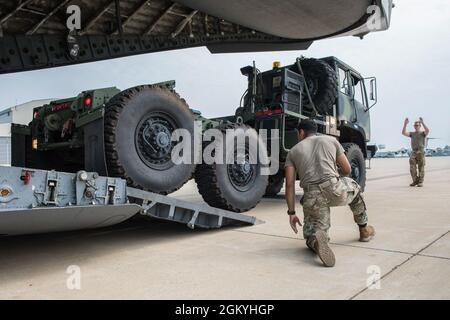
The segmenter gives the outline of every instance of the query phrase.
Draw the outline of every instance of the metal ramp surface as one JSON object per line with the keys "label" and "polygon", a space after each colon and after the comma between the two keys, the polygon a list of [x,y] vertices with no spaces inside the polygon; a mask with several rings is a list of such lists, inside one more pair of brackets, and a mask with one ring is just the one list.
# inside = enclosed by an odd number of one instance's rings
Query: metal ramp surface
{"label": "metal ramp surface", "polygon": [[262,222],[254,217],[247,215],[212,207],[205,204],[199,204],[190,202],[137,189],[128,187],[127,190],[127,196],[129,197],[143,200],[141,214],[154,218],[186,224],[189,228],[194,229],[195,227],[206,228],[219,228],[228,225],[254,225]]}

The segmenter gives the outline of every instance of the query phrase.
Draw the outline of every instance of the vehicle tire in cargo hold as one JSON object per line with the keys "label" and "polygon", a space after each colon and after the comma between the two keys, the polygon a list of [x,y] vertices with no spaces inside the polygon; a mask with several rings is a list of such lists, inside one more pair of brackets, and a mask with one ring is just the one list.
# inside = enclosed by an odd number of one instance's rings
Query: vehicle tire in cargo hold
{"label": "vehicle tire in cargo hold", "polygon": [[[338,76],[334,69],[325,61],[311,58],[301,60],[301,65],[312,100],[317,110],[320,114],[329,115],[333,115],[333,107],[336,101],[338,94]],[[307,106],[311,104],[306,93],[303,96],[303,105]],[[297,66],[294,64],[295,72],[299,72]]]}
{"label": "vehicle tire in cargo hold", "polygon": [[[224,140],[224,155],[229,159],[236,159],[236,155],[239,151],[246,155],[242,163],[235,161],[209,164],[203,163],[198,165],[195,172],[195,179],[199,192],[203,198],[210,206],[238,212],[244,212],[249,210],[257,205],[263,196],[266,190],[268,182],[268,175],[261,174],[263,167],[260,161],[260,155],[265,158],[267,157],[267,149],[255,130],[244,125],[232,124],[227,124],[218,128],[222,132],[227,133],[221,137],[211,142],[212,146],[220,146]],[[227,135],[231,133],[227,129],[232,130],[236,129],[236,135],[240,135],[245,134],[248,138],[245,143],[239,144],[232,142],[237,138],[231,139],[227,139]],[[248,147],[256,144],[258,150],[254,148]],[[262,153],[257,155],[260,148]]]}
{"label": "vehicle tire in cargo hold", "polygon": [[108,173],[111,176],[121,177],[127,180],[128,185],[134,187],[162,194],[168,194],[180,188],[191,178],[195,168],[195,164],[181,164],[175,165],[172,161],[171,152],[176,143],[170,140],[175,129],[183,128],[189,131],[193,137],[194,120],[191,112],[185,102],[173,91],[156,86],[145,85],[128,89],[118,94],[109,101],[105,108],[104,124],[105,128],[105,145]]}
{"label": "vehicle tire in cargo hold", "polygon": [[366,170],[365,161],[363,153],[358,145],[354,143],[341,143],[344,149],[349,162],[351,166],[351,178],[355,180],[360,186],[363,193],[365,189],[366,179]]}

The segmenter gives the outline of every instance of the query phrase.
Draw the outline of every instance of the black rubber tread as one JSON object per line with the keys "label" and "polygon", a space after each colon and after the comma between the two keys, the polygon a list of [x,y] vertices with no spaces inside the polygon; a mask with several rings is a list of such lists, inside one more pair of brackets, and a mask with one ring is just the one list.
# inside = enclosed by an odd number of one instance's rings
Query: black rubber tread
{"label": "black rubber tread", "polygon": [[273,197],[277,195],[281,190],[284,184],[284,170],[280,169],[280,170],[277,174],[269,176],[269,180],[264,197]]}
{"label": "black rubber tread", "polygon": [[345,153],[350,163],[351,163],[353,159],[355,159],[359,162],[360,166],[360,178],[358,182],[355,178],[354,180],[360,185],[362,192],[364,192],[366,183],[366,170],[365,161],[363,153],[361,149],[357,144],[353,143],[342,143],[342,145],[345,151]]}
{"label": "black rubber tread", "polygon": [[109,176],[122,177],[120,178],[126,179],[128,186],[165,195],[174,192],[183,186],[192,176],[195,170],[195,165],[192,165],[189,178],[168,189],[163,191],[159,190],[153,190],[147,186],[137,183],[126,171],[120,160],[116,146],[116,129],[121,113],[126,110],[128,102],[137,94],[145,90],[156,90],[182,102],[183,108],[190,112],[189,108],[185,100],[181,98],[179,94],[172,90],[158,86],[150,85],[142,85],[130,88],[119,93],[109,100],[105,107],[104,124],[104,132],[106,160]]}
{"label": "black rubber tread", "polygon": [[[213,164],[211,165],[203,163],[198,165],[194,175],[198,190],[205,202],[209,204],[210,206],[232,211],[237,212],[243,212],[248,211],[255,207],[263,197],[263,193],[261,193],[258,200],[254,204],[244,207],[238,207],[231,204],[223,195],[217,179],[217,167],[220,165]],[[243,128],[244,130],[252,128],[243,124],[227,123],[216,128],[224,132],[228,129],[236,129]],[[268,176],[265,181],[264,190],[267,186],[268,180]]]}
{"label": "black rubber tread", "polygon": [[[311,92],[311,97],[317,110],[320,114],[329,115],[333,115],[333,107],[338,96],[339,86],[339,81],[338,76],[334,69],[326,62],[322,60],[311,58],[301,60],[301,65],[306,79],[313,79],[318,81],[318,87],[315,92]],[[303,99],[303,104],[306,106],[310,104],[306,92],[304,92]],[[297,69],[296,72],[300,72]]]}

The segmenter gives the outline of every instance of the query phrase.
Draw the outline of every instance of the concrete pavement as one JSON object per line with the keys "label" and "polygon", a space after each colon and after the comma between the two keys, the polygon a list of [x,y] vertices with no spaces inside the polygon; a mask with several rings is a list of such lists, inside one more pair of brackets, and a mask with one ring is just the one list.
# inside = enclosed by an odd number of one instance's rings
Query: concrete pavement
{"label": "concrete pavement", "polygon": [[[424,188],[410,188],[408,159],[375,159],[369,172],[365,196],[370,220],[377,230],[377,237],[370,243],[357,242],[358,233],[349,208],[332,208],[331,242],[337,259],[336,268],[323,268],[319,260],[306,247],[303,240],[294,234],[289,226],[284,198],[265,199],[250,213],[266,222],[257,226],[209,231],[191,230],[182,225],[137,219],[111,228],[45,235],[0,238],[0,299],[104,299],[272,299],[450,299],[450,158],[427,158],[427,171]],[[81,273],[81,290],[68,290],[69,266],[78,266]],[[202,201],[191,182],[174,195],[192,201]],[[367,287],[367,283],[375,283],[372,290]]]}

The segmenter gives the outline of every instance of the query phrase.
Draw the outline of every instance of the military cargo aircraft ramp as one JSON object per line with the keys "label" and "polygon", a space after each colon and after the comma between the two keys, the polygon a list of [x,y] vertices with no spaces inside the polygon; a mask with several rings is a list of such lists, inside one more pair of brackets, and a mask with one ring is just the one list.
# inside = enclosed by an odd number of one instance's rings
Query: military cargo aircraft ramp
{"label": "military cargo aircraft ramp", "polygon": [[227,52],[295,50],[307,49],[313,41],[324,38],[345,35],[361,36],[373,31],[386,30],[389,26],[392,0],[284,0],[280,1],[270,0],[229,1],[209,0],[179,0],[174,2],[165,0],[22,0],[11,1],[0,0],[0,74],[102,60],[138,54],[184,48],[206,46],[212,53]]}

